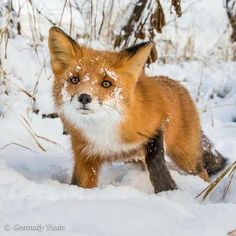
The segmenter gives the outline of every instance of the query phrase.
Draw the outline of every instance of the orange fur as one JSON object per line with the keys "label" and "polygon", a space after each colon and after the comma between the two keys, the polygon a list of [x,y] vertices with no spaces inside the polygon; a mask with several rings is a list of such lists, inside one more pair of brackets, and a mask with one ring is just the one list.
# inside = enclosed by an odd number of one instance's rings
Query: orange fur
{"label": "orange fur", "polygon": [[[49,46],[51,58],[52,69],[55,75],[54,90],[54,95],[55,103],[57,108],[64,104],[63,95],[64,91],[72,99],[76,96],[86,91],[101,104],[105,103],[115,96],[114,94],[117,88],[121,89],[118,99],[112,106],[116,107],[116,112],[121,114],[121,119],[117,124],[114,130],[115,141],[123,147],[118,151],[114,151],[104,152],[98,149],[96,145],[104,138],[104,146],[109,140],[105,140],[106,136],[101,133],[101,140],[91,140],[88,135],[86,129],[79,129],[83,122],[78,119],[78,124],[70,120],[70,114],[66,115],[59,111],[62,120],[71,137],[75,163],[72,184],[76,184],[82,187],[88,188],[97,186],[97,182],[100,168],[104,161],[110,161],[123,160],[128,161],[132,159],[137,155],[142,157],[147,140],[154,135],[157,130],[161,130],[164,134],[165,140],[166,152],[179,167],[191,174],[198,175],[208,181],[208,175],[203,166],[203,162],[201,138],[201,129],[198,114],[194,104],[187,90],[177,82],[166,77],[161,76],[157,77],[149,77],[144,74],[143,68],[151,49],[152,44],[146,44],[134,51],[110,52],[99,51],[80,46],[62,31],[56,27],[52,27],[50,31],[49,40]],[[104,88],[100,85],[104,79],[112,82],[112,88]],[[70,79],[75,76],[81,78],[79,85],[70,84]],[[106,130],[106,124],[100,124],[103,125]],[[114,148],[119,148],[117,144]],[[105,146],[105,149],[110,147]]]}

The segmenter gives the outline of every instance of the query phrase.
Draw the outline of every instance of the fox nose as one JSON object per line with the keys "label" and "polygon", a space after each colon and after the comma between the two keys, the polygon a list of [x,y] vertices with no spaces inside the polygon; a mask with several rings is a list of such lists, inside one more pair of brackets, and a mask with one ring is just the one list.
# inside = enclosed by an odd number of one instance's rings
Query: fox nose
{"label": "fox nose", "polygon": [[84,105],[85,105],[91,102],[92,100],[91,96],[89,94],[83,93],[84,94],[80,94],[78,98],[78,101]]}

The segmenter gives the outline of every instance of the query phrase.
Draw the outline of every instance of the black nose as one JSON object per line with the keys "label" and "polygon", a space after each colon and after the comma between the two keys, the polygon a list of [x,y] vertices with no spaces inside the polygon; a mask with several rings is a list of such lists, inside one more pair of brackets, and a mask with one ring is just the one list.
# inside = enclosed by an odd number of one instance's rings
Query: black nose
{"label": "black nose", "polygon": [[85,105],[91,102],[92,100],[91,96],[88,94],[84,93],[80,95],[79,94],[78,101],[84,105]]}

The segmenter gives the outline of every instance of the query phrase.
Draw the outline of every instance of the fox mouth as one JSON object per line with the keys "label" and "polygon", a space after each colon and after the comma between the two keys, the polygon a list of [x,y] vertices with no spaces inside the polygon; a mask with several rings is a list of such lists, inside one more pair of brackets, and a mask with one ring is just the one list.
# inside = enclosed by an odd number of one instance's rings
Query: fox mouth
{"label": "fox mouth", "polygon": [[88,108],[84,107],[80,107],[80,108],[75,109],[81,113],[79,114],[85,115],[89,114],[94,112],[94,111]]}

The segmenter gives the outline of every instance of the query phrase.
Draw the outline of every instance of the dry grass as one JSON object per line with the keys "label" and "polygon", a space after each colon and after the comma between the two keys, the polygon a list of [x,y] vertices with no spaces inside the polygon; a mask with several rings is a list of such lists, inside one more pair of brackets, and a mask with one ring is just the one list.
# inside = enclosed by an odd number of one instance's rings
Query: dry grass
{"label": "dry grass", "polygon": [[[22,125],[32,138],[40,150],[46,152],[46,150],[40,142],[39,140],[43,140],[50,143],[58,146],[63,149],[63,147],[58,143],[50,139],[37,134],[38,133],[35,133],[33,129],[30,124],[30,123],[25,116],[21,114],[8,105],[6,104],[4,104],[19,120]],[[8,146],[12,144],[18,145],[20,146],[24,146],[25,148],[25,145],[20,144],[16,144],[16,142],[14,142],[7,145]],[[2,147],[5,148],[5,147],[6,146]],[[28,147],[27,149],[29,149]]]}
{"label": "dry grass", "polygon": [[229,236],[236,236],[236,229],[234,230],[233,230],[229,232],[228,233]]}
{"label": "dry grass", "polygon": [[228,176],[229,178],[229,180],[227,184],[224,189],[222,197],[223,200],[227,194],[232,183],[233,178],[236,171],[236,161],[235,161],[222,172],[217,178],[202,191],[195,197],[197,198],[201,196],[204,201],[213,191],[221,182],[225,176]]}
{"label": "dry grass", "polygon": [[30,148],[24,145],[14,142],[11,143],[9,143],[0,148],[0,150],[2,150],[8,147],[9,146],[13,145],[18,146],[20,147],[31,151],[33,152],[35,151]]}

